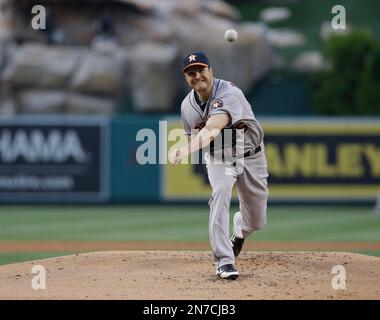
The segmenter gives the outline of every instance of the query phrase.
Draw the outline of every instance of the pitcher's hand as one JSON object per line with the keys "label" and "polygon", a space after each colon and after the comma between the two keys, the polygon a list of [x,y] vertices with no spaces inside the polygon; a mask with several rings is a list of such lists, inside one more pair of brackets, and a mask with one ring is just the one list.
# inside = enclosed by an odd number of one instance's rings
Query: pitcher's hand
{"label": "pitcher's hand", "polygon": [[172,150],[169,154],[168,158],[169,162],[173,165],[175,165],[179,164],[182,160],[181,152],[180,149],[176,148],[177,149]]}

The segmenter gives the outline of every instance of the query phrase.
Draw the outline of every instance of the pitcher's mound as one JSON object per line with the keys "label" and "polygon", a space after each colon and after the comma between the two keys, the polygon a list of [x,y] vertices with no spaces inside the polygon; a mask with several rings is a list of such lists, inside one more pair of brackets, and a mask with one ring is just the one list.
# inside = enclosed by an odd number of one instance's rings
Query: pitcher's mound
{"label": "pitcher's mound", "polygon": [[[242,252],[235,264],[241,276],[235,281],[221,280],[215,274],[215,268],[212,264],[211,252],[179,251],[109,251],[78,254],[0,266],[0,299],[162,299],[166,300],[181,299],[204,299],[208,300],[219,299],[225,300],[254,299],[378,299],[380,295],[380,258],[357,254],[338,252]],[[42,265],[46,271],[46,289],[37,290],[32,288],[32,280],[38,284],[35,277],[41,276],[31,272],[34,265]],[[345,267],[338,267],[339,274],[331,272],[336,265]],[[333,284],[337,287],[345,285],[346,289],[334,289]],[[345,280],[341,270],[345,271]],[[335,277],[340,276],[340,282]]]}

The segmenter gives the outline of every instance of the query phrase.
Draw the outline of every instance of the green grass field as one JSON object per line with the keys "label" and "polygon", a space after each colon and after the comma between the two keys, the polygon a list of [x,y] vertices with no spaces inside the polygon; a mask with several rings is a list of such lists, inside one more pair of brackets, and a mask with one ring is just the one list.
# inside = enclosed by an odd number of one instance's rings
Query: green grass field
{"label": "green grass field", "polygon": [[[0,206],[0,241],[84,241],[167,241],[190,242],[208,242],[208,206],[203,206]],[[285,207],[273,206],[268,209],[268,223],[263,229],[251,236],[252,241],[301,242],[373,242],[380,243],[380,216],[375,214],[371,208],[355,207]],[[69,252],[0,252],[0,264],[29,260],[74,253]],[[372,250],[356,251],[380,257],[380,251]],[[236,207],[232,207],[231,212],[236,211]]]}

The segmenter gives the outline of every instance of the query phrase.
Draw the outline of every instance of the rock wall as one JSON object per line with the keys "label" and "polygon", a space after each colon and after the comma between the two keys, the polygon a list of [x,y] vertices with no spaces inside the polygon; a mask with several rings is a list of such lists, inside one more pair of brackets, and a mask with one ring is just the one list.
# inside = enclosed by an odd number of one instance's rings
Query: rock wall
{"label": "rock wall", "polygon": [[[179,94],[187,90],[181,71],[181,61],[183,56],[191,51],[202,50],[208,53],[216,76],[232,81],[245,91],[273,67],[273,52],[267,40],[267,29],[261,25],[242,21],[238,12],[225,2],[218,0],[158,1],[152,0],[68,1],[28,0],[12,2],[15,6],[10,9],[9,0],[0,0],[0,4],[8,3],[7,12],[2,13],[8,23],[0,23],[0,34],[7,34],[0,42],[0,69],[1,75],[0,114],[15,113],[80,113],[112,114],[119,112],[121,102],[126,96],[131,98],[134,112],[170,112]],[[48,30],[32,30],[30,23],[33,16],[29,9],[35,4],[42,4],[47,10]],[[224,40],[224,30],[235,27],[239,34],[238,42],[229,43]],[[12,21],[18,25],[10,27]]]}

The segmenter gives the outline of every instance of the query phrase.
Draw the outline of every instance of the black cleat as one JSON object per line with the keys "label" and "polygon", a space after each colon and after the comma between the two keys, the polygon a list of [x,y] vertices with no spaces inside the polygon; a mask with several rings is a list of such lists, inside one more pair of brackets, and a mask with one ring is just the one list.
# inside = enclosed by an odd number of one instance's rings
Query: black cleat
{"label": "black cleat", "polygon": [[232,245],[233,253],[234,251],[234,256],[237,257],[240,253],[242,249],[245,239],[239,238],[234,235],[232,235],[232,237],[230,239]]}
{"label": "black cleat", "polygon": [[227,264],[222,266],[216,270],[216,275],[217,275],[224,279],[232,280],[236,280],[239,276],[239,274],[235,267],[231,264]]}

